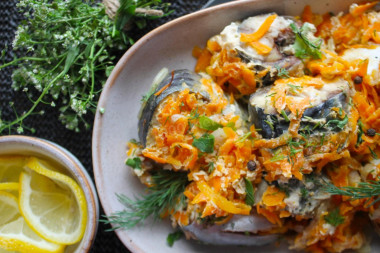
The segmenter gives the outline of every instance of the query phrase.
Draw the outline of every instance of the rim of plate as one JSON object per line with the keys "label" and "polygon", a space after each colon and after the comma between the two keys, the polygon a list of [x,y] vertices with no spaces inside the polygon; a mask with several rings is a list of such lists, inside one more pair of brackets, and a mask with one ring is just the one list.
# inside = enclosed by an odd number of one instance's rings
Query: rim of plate
{"label": "rim of plate", "polygon": [[74,176],[79,183],[85,195],[88,206],[88,218],[86,226],[86,231],[77,248],[78,252],[89,252],[95,239],[97,232],[99,216],[99,210],[98,199],[95,187],[89,175],[79,160],[65,148],[53,142],[41,138],[26,136],[11,135],[7,136],[0,136],[0,143],[12,143],[26,145],[32,148],[37,146],[40,150],[35,152],[47,157],[50,157],[50,159],[59,163],[64,167]]}
{"label": "rim of plate", "polygon": [[[98,101],[98,108],[106,102],[109,92],[125,65],[134,54],[153,37],[173,27],[186,22],[194,18],[207,15],[216,11],[250,4],[263,0],[241,0],[237,1],[233,1],[203,9],[197,11],[175,19],[156,28],[145,35],[136,42],[133,46],[129,48],[119,60],[108,78]],[[112,212],[110,203],[104,191],[102,173],[102,169],[100,157],[101,148],[100,141],[100,136],[103,120],[101,113],[97,109],[95,116],[92,137],[92,156],[94,177],[100,202],[106,215],[110,215]],[[125,231],[119,229],[114,231],[122,243],[133,253],[146,253],[140,247],[133,242],[129,236],[124,233]]]}

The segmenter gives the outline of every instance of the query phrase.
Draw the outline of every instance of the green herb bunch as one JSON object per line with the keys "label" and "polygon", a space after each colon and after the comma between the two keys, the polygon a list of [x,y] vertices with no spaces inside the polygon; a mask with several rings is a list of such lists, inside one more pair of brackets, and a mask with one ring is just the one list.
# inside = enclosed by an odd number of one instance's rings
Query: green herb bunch
{"label": "green herb bunch", "polygon": [[143,222],[151,215],[155,220],[162,218],[163,215],[182,207],[185,203],[185,197],[184,193],[185,189],[188,184],[187,173],[181,172],[176,172],[165,170],[152,171],[152,181],[154,185],[148,189],[148,194],[144,195],[137,199],[133,200],[123,195],[117,195],[120,202],[125,206],[125,210],[117,212],[110,216],[106,216],[107,220],[100,220],[106,224],[110,223],[114,225],[113,230],[121,228],[126,229],[130,229]]}
{"label": "green herb bunch", "polygon": [[[69,129],[79,131],[82,124],[89,129],[90,123],[86,122],[85,115],[90,112],[94,114],[102,87],[113,68],[116,61],[116,56],[120,55],[133,41],[123,32],[117,29],[115,22],[108,17],[103,4],[91,1],[73,0],[21,0],[17,5],[24,14],[25,18],[19,26],[12,46],[14,50],[26,55],[7,63],[0,62],[0,70],[8,66],[18,66],[12,77],[14,89],[26,92],[32,104],[29,110],[20,115],[16,114],[15,120],[7,122],[0,119],[0,133],[14,129],[19,133],[24,132],[23,120],[27,117],[34,114],[37,106],[42,103],[58,108],[60,121]],[[129,2],[129,9],[135,10],[137,5],[148,2],[143,0]],[[1,55],[5,56],[6,47]],[[156,4],[156,2],[147,4]]]}
{"label": "green herb bunch", "polygon": [[[121,30],[127,28],[128,30],[130,24],[135,24],[138,28],[143,29],[147,24],[147,20],[151,20],[166,16],[172,13],[169,9],[170,3],[161,3],[161,0],[138,0],[140,1],[132,0],[120,0],[120,5],[115,16],[115,21],[116,29]],[[124,32],[122,33],[123,39],[126,41],[131,39],[130,37],[126,37]]]}

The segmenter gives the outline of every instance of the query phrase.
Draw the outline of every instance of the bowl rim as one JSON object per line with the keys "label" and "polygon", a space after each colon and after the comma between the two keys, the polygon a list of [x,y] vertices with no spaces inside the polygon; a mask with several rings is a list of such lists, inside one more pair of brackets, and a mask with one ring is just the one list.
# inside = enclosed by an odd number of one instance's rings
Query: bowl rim
{"label": "bowl rim", "polygon": [[[233,7],[239,7],[263,0],[241,0],[237,1],[231,0],[232,1],[193,12],[168,22],[152,30],[141,38],[132,46],[127,50],[119,60],[108,78],[104,86],[98,102],[97,110],[95,115],[92,138],[92,156],[94,176],[99,196],[100,202],[106,215],[110,215],[112,211],[111,210],[109,201],[106,195],[103,191],[104,188],[102,182],[101,174],[102,169],[100,157],[100,138],[101,140],[100,131],[102,127],[102,114],[99,110],[105,102],[112,87],[125,65],[139,49],[151,40],[151,38],[173,27],[186,22],[196,17],[208,15],[216,11],[219,11]],[[123,231],[119,229],[114,231],[122,243],[133,253],[146,253],[140,247],[133,242],[129,237],[125,238]]]}
{"label": "bowl rim", "polygon": [[0,144],[19,144],[35,148],[35,153],[49,158],[65,167],[76,180],[79,184],[84,192],[87,204],[87,221],[85,233],[78,246],[78,252],[89,252],[95,239],[97,233],[99,217],[99,204],[96,189],[87,171],[78,159],[70,152],[65,148],[53,142],[41,138],[19,135],[10,135],[8,136],[0,136]]}

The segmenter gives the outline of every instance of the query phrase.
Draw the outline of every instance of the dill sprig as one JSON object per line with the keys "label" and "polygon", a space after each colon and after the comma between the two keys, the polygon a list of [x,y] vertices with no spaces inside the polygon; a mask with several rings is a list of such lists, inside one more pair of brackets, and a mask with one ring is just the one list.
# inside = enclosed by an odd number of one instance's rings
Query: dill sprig
{"label": "dill sprig", "polygon": [[333,195],[337,195],[346,196],[350,197],[352,200],[361,199],[367,199],[367,201],[370,201],[373,197],[374,201],[370,204],[372,205],[379,201],[380,199],[379,197],[380,193],[380,181],[377,181],[371,180],[367,182],[360,182],[357,187],[349,186],[342,187],[338,187],[330,183],[326,183],[323,188],[324,191]]}
{"label": "dill sprig", "polygon": [[277,65],[273,66],[277,69],[278,73],[277,75],[280,77],[285,78],[290,78],[289,73],[286,69],[287,68],[281,68],[281,67]]}
{"label": "dill sprig", "polygon": [[130,229],[143,222],[152,215],[155,220],[162,218],[162,215],[175,210],[183,205],[185,200],[185,197],[183,193],[188,183],[187,173],[181,172],[176,172],[164,170],[159,170],[152,173],[152,178],[154,185],[148,189],[148,194],[142,196],[133,200],[123,195],[117,194],[118,200],[125,206],[125,210],[115,213],[109,216],[105,216],[106,219],[101,221],[107,224],[112,224],[115,226],[110,230],[115,230],[121,228],[126,229]]}

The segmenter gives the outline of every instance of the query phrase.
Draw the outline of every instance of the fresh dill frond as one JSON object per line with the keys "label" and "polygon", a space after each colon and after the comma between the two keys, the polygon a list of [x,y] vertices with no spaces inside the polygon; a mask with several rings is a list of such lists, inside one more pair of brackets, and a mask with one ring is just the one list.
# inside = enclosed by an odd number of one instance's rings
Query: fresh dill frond
{"label": "fresh dill frond", "polygon": [[244,142],[245,140],[251,137],[252,137],[252,132],[249,132],[239,137],[236,141],[236,143]]}
{"label": "fresh dill frond", "polygon": [[275,65],[276,70],[277,68],[278,74],[276,74],[280,77],[285,78],[289,78],[290,76],[289,77],[289,72],[284,68],[279,67],[281,66]]}
{"label": "fresh dill frond", "polygon": [[184,204],[185,198],[183,193],[188,183],[187,173],[181,172],[176,172],[165,170],[159,170],[152,173],[152,180],[154,185],[148,189],[148,194],[142,196],[133,200],[123,195],[117,194],[118,200],[124,205],[126,209],[115,213],[109,216],[105,216],[106,219],[100,220],[107,224],[112,224],[115,226],[110,230],[115,230],[120,228],[125,229],[130,229],[143,222],[152,215],[155,221],[161,218],[163,214],[173,211],[177,208]]}
{"label": "fresh dill frond", "polygon": [[368,148],[370,151],[371,155],[374,159],[378,159],[378,157],[376,153],[369,147]]}
{"label": "fresh dill frond", "polygon": [[330,183],[326,183],[323,187],[322,190],[330,194],[333,195],[349,196],[352,200],[361,199],[367,199],[367,201],[369,201],[373,198],[374,201],[370,204],[372,205],[378,201],[380,200],[379,196],[380,194],[380,181],[377,181],[371,180],[367,182],[360,182],[356,187],[350,186],[342,187],[338,187]]}
{"label": "fresh dill frond", "polygon": [[[305,143],[303,140],[296,141],[291,138],[287,141],[287,143],[290,149],[290,154],[289,152],[290,157],[294,157],[297,153],[304,151],[303,150],[301,146]],[[301,149],[297,149],[295,148],[300,148],[301,147]]]}
{"label": "fresh dill frond", "polygon": [[274,127],[271,121],[267,120],[264,120],[265,123],[267,123],[267,125],[272,129],[270,130],[274,131]]}
{"label": "fresh dill frond", "polygon": [[207,166],[208,166],[208,174],[210,174],[215,170],[215,166],[214,162],[210,162]]}
{"label": "fresh dill frond", "polygon": [[270,160],[270,162],[275,162],[283,160],[287,157],[279,152],[281,152],[281,151],[279,148],[276,152],[275,150],[273,157]]}
{"label": "fresh dill frond", "polygon": [[288,122],[290,121],[290,120],[288,116],[285,111],[286,110],[282,110],[281,113],[281,114],[287,123]]}
{"label": "fresh dill frond", "polygon": [[338,119],[330,120],[324,125],[328,126],[332,126],[336,128],[340,128],[338,129],[343,130],[345,126],[348,122],[348,118],[346,114],[345,117],[341,120]]}
{"label": "fresh dill frond", "polygon": [[295,85],[288,83],[287,85],[290,87],[289,92],[293,94],[297,94],[302,88],[301,86]]}

